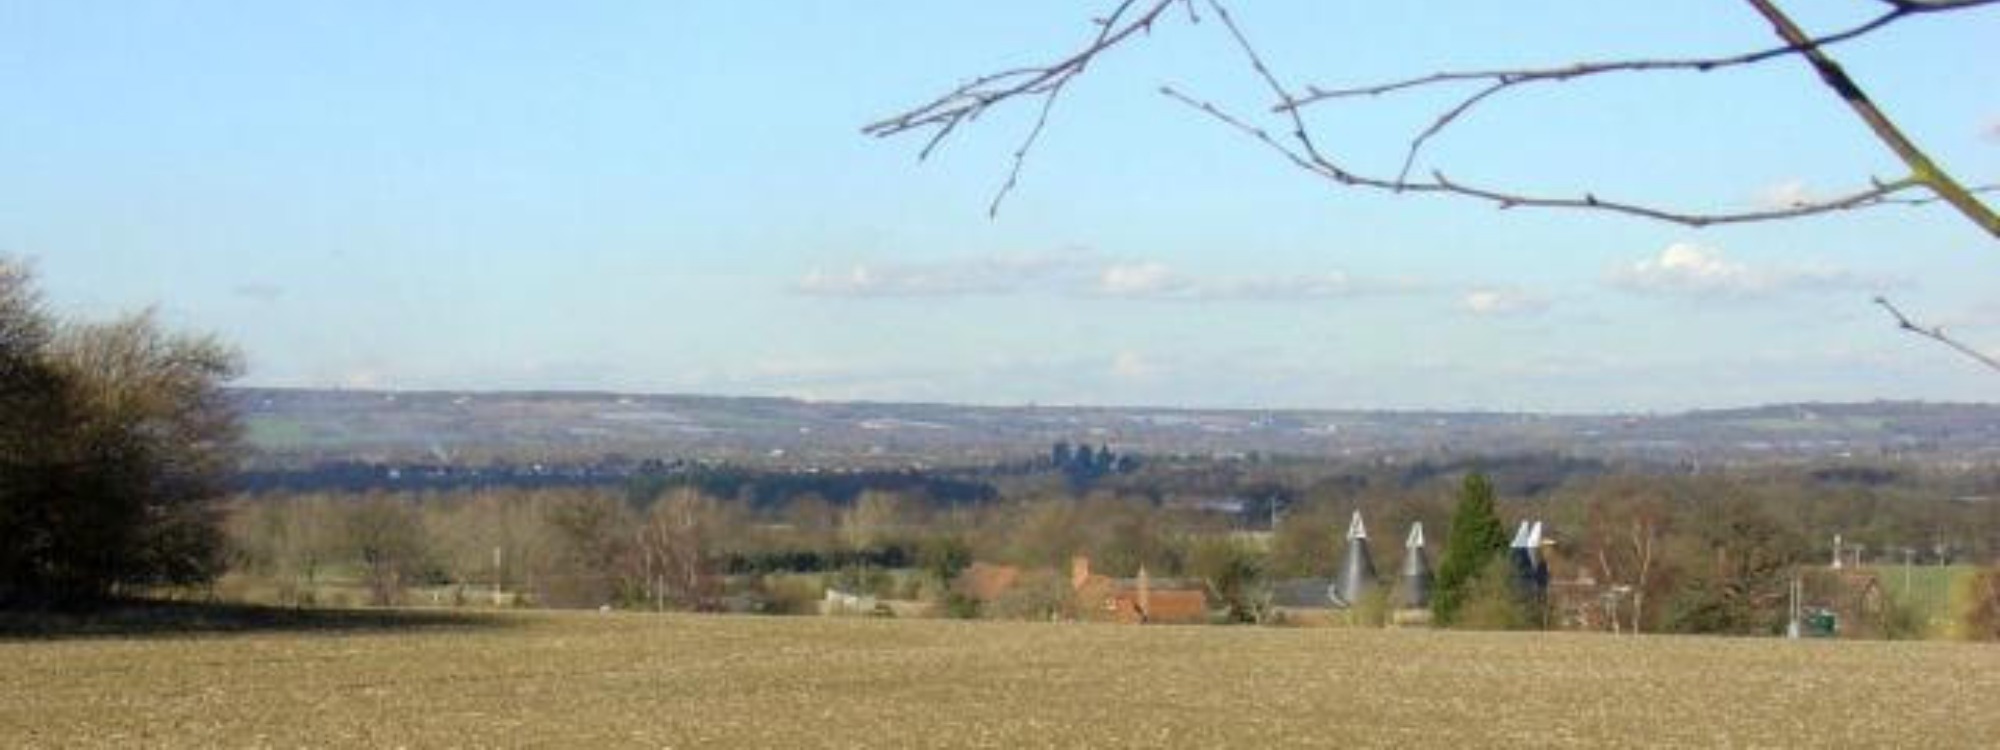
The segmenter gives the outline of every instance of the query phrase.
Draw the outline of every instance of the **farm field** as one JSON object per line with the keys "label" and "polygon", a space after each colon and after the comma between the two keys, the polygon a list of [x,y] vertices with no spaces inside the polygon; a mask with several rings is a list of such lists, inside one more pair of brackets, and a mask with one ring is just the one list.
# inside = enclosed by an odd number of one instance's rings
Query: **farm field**
{"label": "farm field", "polygon": [[1670,637],[1202,627],[1131,627],[979,622],[567,613],[496,614],[459,624],[405,629],[0,641],[0,746],[738,746],[1184,746],[1343,745],[1987,746],[2000,732],[2000,649],[1957,643],[1815,642]]}

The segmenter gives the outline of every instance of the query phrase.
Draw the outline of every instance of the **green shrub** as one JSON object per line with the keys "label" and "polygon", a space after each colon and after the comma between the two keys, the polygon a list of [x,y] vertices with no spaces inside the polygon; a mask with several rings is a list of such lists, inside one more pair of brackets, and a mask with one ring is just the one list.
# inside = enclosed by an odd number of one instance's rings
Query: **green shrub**
{"label": "green shrub", "polygon": [[1496,557],[1488,562],[1468,584],[1451,625],[1458,628],[1480,630],[1515,630],[1532,628],[1537,622],[1530,607],[1522,601],[1513,566],[1504,558]]}

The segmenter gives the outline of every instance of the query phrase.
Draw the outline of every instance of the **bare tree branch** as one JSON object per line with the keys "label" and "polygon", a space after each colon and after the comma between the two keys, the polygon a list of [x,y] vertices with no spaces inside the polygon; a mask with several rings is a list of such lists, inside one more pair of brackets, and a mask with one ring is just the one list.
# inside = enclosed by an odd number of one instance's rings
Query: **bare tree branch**
{"label": "bare tree branch", "polygon": [[[1593,191],[1574,195],[1532,194],[1457,181],[1434,169],[1425,180],[1410,177],[1423,146],[1478,104],[1515,87],[1538,82],[1559,82],[1608,73],[1678,70],[1703,71],[1751,65],[1794,54],[1813,60],[1826,58],[1822,47],[1864,36],[1910,16],[2000,3],[1996,0],[1877,0],[1888,8],[1873,19],[1852,28],[1818,37],[1784,36],[1783,46],[1726,56],[1591,62],[1558,67],[1445,72],[1370,86],[1332,90],[1311,88],[1297,95],[1271,70],[1222,0],[1204,0],[1253,72],[1277,100],[1270,111],[1285,118],[1288,135],[1280,137],[1247,119],[1167,85],[1161,92],[1273,150],[1295,166],[1342,185],[1400,193],[1439,194],[1479,200],[1503,209],[1525,207],[1605,211],[1696,227],[1789,219],[1893,204],[1916,205],[1945,201],[2000,238],[2000,225],[1974,196],[2000,186],[1963,187],[1926,159],[1913,159],[1892,144],[1912,173],[1892,180],[1870,179],[1869,185],[1829,198],[1800,201],[1788,206],[1724,212],[1691,211],[1598,197]],[[1134,0],[1122,0],[1100,24],[1090,44],[1048,66],[1014,69],[976,78],[919,107],[867,126],[863,132],[880,138],[928,128],[932,132],[919,157],[926,157],[960,125],[1014,98],[1041,98],[1035,122],[1014,155],[1009,173],[988,209],[991,216],[1016,184],[1024,159],[1046,127],[1048,116],[1064,86],[1083,72],[1094,58],[1150,29],[1165,11],[1179,2],[1192,22],[1199,20],[1192,0],[1152,0],[1142,7]],[[1487,84],[1448,108],[1412,139],[1399,172],[1393,178],[1361,174],[1328,155],[1316,142],[1300,111],[1305,105],[1341,98],[1369,96],[1421,87],[1483,80]],[[1753,6],[1769,6],[1768,0],[1749,0]],[[1921,156],[1912,144],[1906,152]]]}
{"label": "bare tree branch", "polygon": [[[1839,95],[1889,149],[1911,170],[1912,178],[1921,183],[1995,238],[2000,240],[2000,214],[1985,205],[1949,173],[1939,167],[1876,105],[1829,55],[1812,40],[1771,0],[1746,0],[1769,21],[1780,38],[1799,51],[1813,67],[1825,85]],[[1917,3],[1901,0],[1894,13],[1917,9],[1940,10],[1968,7],[1984,3],[1977,0]]]}
{"label": "bare tree branch", "polygon": [[1872,181],[1871,187],[1831,199],[1801,202],[1788,207],[1728,213],[1698,213],[1670,210],[1624,201],[1602,199],[1592,193],[1572,197],[1533,195],[1470,185],[1450,179],[1441,172],[1433,172],[1429,181],[1410,181],[1404,176],[1389,180],[1352,172],[1329,159],[1319,150],[1303,120],[1296,98],[1278,79],[1219,0],[1207,0],[1243,54],[1250,67],[1281,102],[1275,110],[1288,116],[1297,149],[1290,148],[1241,117],[1232,115],[1210,102],[1196,100],[1171,87],[1162,88],[1166,95],[1191,106],[1282,153],[1291,163],[1342,184],[1398,192],[1448,194],[1485,201],[1503,209],[1523,207],[1601,210],[1698,227],[1712,225],[1776,220],[1878,205],[1900,192],[1921,186],[1916,180]]}
{"label": "bare tree branch", "polygon": [[[1511,192],[1463,183],[1436,171],[1425,181],[1402,181],[1381,179],[1348,172],[1312,153],[1297,152],[1275,139],[1266,131],[1206,101],[1196,99],[1171,87],[1164,87],[1162,93],[1209,116],[1276,151],[1298,167],[1346,185],[1398,192],[1452,195],[1487,202],[1502,210],[1520,207],[1598,210],[1695,227],[1779,220],[1890,204],[1921,205],[1938,201],[1936,197],[1899,197],[1903,192],[1922,187],[1916,180],[1874,181],[1870,187],[1834,198],[1798,203],[1784,207],[1737,212],[1699,213],[1663,209],[1631,202],[1601,198],[1592,193],[1566,197]],[[1996,190],[1988,186],[1979,192]]]}
{"label": "bare tree branch", "polygon": [[1995,371],[2000,371],[2000,359],[1995,358],[1954,339],[1945,333],[1941,326],[1923,326],[1914,322],[1884,296],[1876,296],[1874,302],[1884,308],[1895,320],[1900,329],[1941,343]]}
{"label": "bare tree branch", "polygon": [[2000,0],[1877,0],[1895,8],[1916,11],[1940,11],[1961,9],[1995,2]]}
{"label": "bare tree branch", "polygon": [[[933,132],[919,153],[919,159],[926,159],[959,125],[974,120],[995,106],[1023,96],[1041,98],[1036,120],[1013,155],[1010,173],[989,204],[989,215],[996,215],[1003,200],[1016,186],[1025,159],[1045,129],[1050,112],[1063,90],[1099,55],[1139,33],[1150,32],[1157,19],[1175,3],[1191,3],[1191,0],[1154,0],[1140,12],[1133,12],[1138,0],[1123,0],[1106,16],[1092,21],[1100,28],[1089,43],[1080,50],[1050,65],[1006,70],[974,78],[926,104],[865,126],[862,133],[880,138],[928,128]],[[1196,20],[1189,4],[1190,22]]]}
{"label": "bare tree branch", "polygon": [[[1440,85],[1483,81],[1487,84],[1447,108],[1410,142],[1398,179],[1407,178],[1425,144],[1482,102],[1515,87],[1536,83],[1567,82],[1575,79],[1614,73],[1677,71],[1704,72],[1754,64],[1801,51],[1789,44],[1735,55],[1670,59],[1645,59],[1587,62],[1547,68],[1514,68],[1466,71],[1447,71],[1385,83],[1338,89],[1324,89],[1309,86],[1306,94],[1295,101],[1279,102],[1273,109],[1288,109],[1345,98],[1368,97]],[[1832,45],[1870,33],[1903,17],[1923,11],[1909,7],[1894,7],[1869,21],[1849,29],[1810,40],[1814,46]]]}

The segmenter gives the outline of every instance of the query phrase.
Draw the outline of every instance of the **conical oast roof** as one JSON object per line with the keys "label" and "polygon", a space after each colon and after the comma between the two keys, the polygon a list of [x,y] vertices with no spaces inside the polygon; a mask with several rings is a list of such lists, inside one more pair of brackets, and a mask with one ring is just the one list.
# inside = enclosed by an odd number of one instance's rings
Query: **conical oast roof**
{"label": "conical oast roof", "polygon": [[1546,562],[1543,558],[1541,550],[1544,525],[1539,521],[1522,521],[1518,528],[1510,549],[1510,558],[1518,585],[1526,592],[1537,593],[1546,588],[1549,575]]}
{"label": "conical oast roof", "polygon": [[1347,551],[1342,569],[1336,580],[1336,604],[1340,606],[1353,606],[1370,590],[1376,585],[1376,574],[1368,548],[1366,530],[1360,513],[1356,511],[1352,517],[1347,535]]}
{"label": "conical oast roof", "polygon": [[1429,606],[1432,582],[1432,574],[1425,553],[1425,544],[1421,522],[1414,522],[1406,541],[1406,549],[1402,570],[1402,605],[1408,608],[1424,608]]}
{"label": "conical oast roof", "polygon": [[1532,581],[1535,562],[1533,558],[1530,538],[1531,530],[1531,523],[1525,520],[1520,522],[1510,545],[1509,558],[1516,580],[1525,585]]}
{"label": "conical oast roof", "polygon": [[1547,587],[1549,576],[1547,563],[1542,552],[1543,540],[1543,522],[1535,521],[1530,529],[1528,550],[1530,563],[1530,579],[1536,591],[1541,591]]}

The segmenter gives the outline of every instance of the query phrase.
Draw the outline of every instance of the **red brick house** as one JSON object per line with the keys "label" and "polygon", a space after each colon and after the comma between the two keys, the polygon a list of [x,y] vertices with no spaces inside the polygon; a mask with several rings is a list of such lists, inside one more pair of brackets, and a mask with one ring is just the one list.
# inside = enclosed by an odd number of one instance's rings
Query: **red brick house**
{"label": "red brick house", "polygon": [[1115,579],[1091,573],[1089,557],[1077,556],[1072,559],[1071,584],[1076,594],[1076,613],[1079,619],[1116,622],[1126,624],[1197,624],[1207,622],[1209,615],[1205,590],[1182,582],[1155,583],[1143,566],[1135,579]]}

